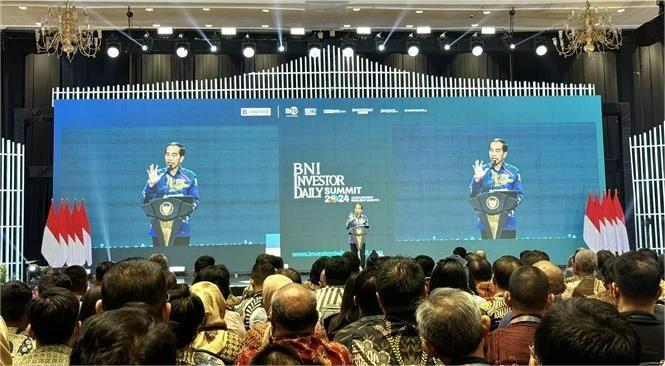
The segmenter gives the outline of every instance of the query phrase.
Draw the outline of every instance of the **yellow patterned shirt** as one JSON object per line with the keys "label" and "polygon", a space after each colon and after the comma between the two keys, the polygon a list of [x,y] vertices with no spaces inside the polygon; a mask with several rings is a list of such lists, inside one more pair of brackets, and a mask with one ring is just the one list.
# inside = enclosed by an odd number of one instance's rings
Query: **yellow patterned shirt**
{"label": "yellow patterned shirt", "polygon": [[57,345],[37,345],[35,349],[30,353],[24,356],[18,356],[13,359],[13,365],[60,365],[65,366],[69,365],[70,356],[72,349],[66,345],[59,344]]}

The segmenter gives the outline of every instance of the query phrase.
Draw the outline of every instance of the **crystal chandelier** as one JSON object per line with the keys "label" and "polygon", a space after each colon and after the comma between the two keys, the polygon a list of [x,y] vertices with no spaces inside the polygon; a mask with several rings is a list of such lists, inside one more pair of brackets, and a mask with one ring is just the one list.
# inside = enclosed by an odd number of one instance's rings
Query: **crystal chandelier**
{"label": "crystal chandelier", "polygon": [[614,25],[606,10],[599,11],[598,8],[591,9],[589,1],[587,0],[584,9],[577,15],[574,10],[563,30],[559,30],[558,37],[553,37],[553,43],[557,52],[565,57],[575,55],[579,56],[583,51],[589,54],[596,50],[602,51],[606,50],[617,49],[622,45],[622,37],[621,30]]}
{"label": "crystal chandelier", "polygon": [[70,1],[66,0],[63,7],[49,7],[47,14],[43,17],[40,28],[35,30],[37,52],[60,56],[65,53],[68,60],[71,62],[75,54],[79,52],[87,57],[94,57],[100,48],[102,35],[101,30],[95,30],[90,26],[88,15],[85,8],[80,15]]}

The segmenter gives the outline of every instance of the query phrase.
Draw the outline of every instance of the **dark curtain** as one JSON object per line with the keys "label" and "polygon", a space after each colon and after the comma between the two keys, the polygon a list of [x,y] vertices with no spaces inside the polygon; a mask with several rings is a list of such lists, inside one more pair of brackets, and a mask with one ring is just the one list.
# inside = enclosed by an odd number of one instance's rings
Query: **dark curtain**
{"label": "dark curtain", "polygon": [[663,84],[664,80],[663,43],[662,41],[649,46],[637,47],[634,52],[633,56],[635,99],[635,115],[633,127],[633,133],[638,134],[651,129],[655,126],[664,122],[664,95]]}

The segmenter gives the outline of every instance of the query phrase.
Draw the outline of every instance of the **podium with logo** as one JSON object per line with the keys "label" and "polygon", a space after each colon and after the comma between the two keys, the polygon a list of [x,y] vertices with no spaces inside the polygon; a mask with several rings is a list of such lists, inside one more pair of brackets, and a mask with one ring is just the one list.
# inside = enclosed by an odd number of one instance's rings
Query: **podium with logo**
{"label": "podium with logo", "polygon": [[502,229],[507,219],[509,213],[517,207],[518,203],[518,195],[516,191],[497,191],[480,194],[470,200],[472,206],[477,213],[483,227],[491,229],[489,233],[493,239],[501,238]]}
{"label": "podium with logo", "polygon": [[157,234],[157,241],[160,246],[173,246],[176,236],[175,234],[181,229],[182,221],[190,214],[194,211],[193,196],[175,196],[156,199],[148,203],[143,205],[144,212],[150,219],[151,224]]}

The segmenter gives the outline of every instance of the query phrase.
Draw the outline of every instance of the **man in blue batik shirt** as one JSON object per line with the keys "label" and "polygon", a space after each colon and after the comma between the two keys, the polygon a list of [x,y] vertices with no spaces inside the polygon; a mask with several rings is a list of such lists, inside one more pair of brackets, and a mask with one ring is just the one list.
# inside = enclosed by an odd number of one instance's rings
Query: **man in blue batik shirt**
{"label": "man in blue batik shirt", "polygon": [[[513,191],[517,192],[517,200],[519,205],[523,197],[522,185],[519,170],[518,168],[504,162],[508,152],[508,144],[504,140],[496,138],[489,142],[489,154],[490,162],[485,164],[481,161],[476,160],[473,165],[474,175],[469,187],[471,198],[483,193],[498,191]],[[516,220],[515,211],[511,210],[502,228],[502,233],[500,237],[505,239],[516,238]],[[481,230],[481,235],[483,239],[492,239],[490,228],[484,228],[479,219],[476,226]]]}
{"label": "man in blue batik shirt", "polygon": [[[185,146],[176,142],[172,142],[166,146],[165,153],[165,157],[166,167],[159,169],[157,165],[151,164],[148,170],[148,181],[143,191],[143,204],[148,203],[155,199],[167,197],[180,196],[191,196],[193,199],[194,210],[198,207],[199,201],[199,190],[196,175],[193,171],[186,169],[181,166],[185,155]],[[189,216],[183,220],[180,230],[175,234],[174,245],[189,245],[190,233]],[[153,245],[158,246],[157,234],[156,230],[151,226],[148,233],[153,239]]]}

